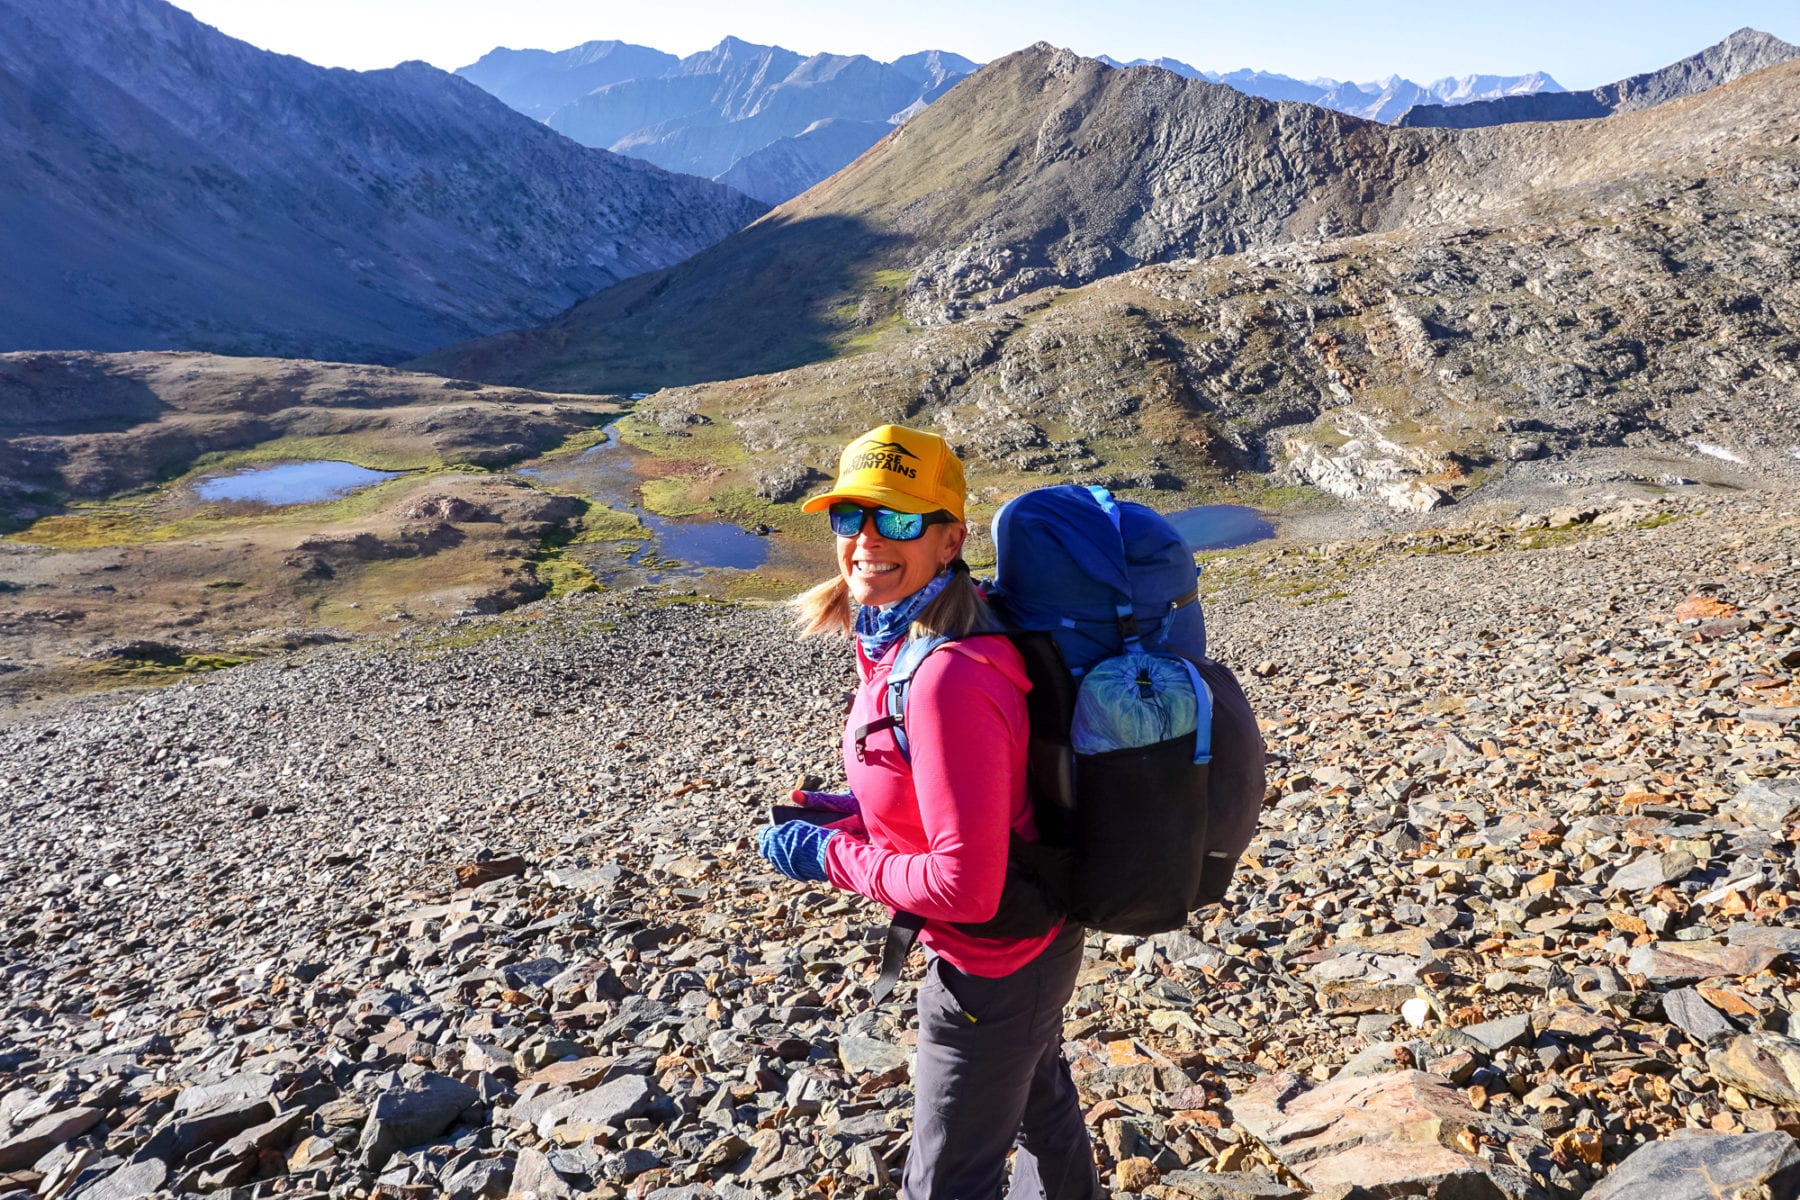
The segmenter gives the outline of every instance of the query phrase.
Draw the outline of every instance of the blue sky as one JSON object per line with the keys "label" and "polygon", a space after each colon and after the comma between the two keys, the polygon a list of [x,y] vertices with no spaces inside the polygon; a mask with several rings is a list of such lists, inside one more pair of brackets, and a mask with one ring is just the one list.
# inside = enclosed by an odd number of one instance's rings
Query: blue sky
{"label": "blue sky", "polygon": [[885,60],[920,49],[942,48],[985,61],[1042,39],[1087,55],[1107,53],[1119,58],[1170,56],[1211,71],[1251,67],[1307,78],[1323,75],[1369,81],[1395,72],[1423,82],[1450,74],[1548,72],[1567,88],[1589,87],[1667,64],[1748,25],[1800,43],[1800,0],[1637,0],[1515,0],[1505,3],[1403,1],[1358,5],[1336,0],[1266,0],[1262,5],[1208,0],[1004,0],[761,0],[666,0],[626,4],[611,0],[178,0],[178,6],[238,38],[323,65],[368,69],[416,58],[453,70],[497,45],[560,49],[588,40],[618,38],[686,55],[731,35],[805,52],[864,53]]}

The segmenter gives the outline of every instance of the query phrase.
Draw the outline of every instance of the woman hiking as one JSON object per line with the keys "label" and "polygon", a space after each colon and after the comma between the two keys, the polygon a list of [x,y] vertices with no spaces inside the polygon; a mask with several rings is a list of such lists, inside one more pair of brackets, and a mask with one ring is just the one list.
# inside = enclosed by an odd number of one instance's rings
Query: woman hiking
{"label": "woman hiking", "polygon": [[[1102,1194],[1075,1087],[1060,1051],[1063,1008],[1071,995],[1082,958],[1083,930],[1058,922],[1033,937],[980,937],[958,926],[988,921],[1000,904],[1010,837],[1036,840],[1026,782],[1028,732],[1025,667],[959,558],[966,535],[963,466],[940,436],[886,424],[857,437],[843,451],[834,488],[804,503],[806,513],[826,511],[836,539],[838,574],[796,600],[801,633],[852,637],[860,682],[843,737],[849,795],[795,794],[796,803],[830,811],[831,824],[792,821],[759,830],[758,851],[793,880],[828,883],[925,919],[919,937],[929,955],[919,992],[914,1125],[901,1191],[905,1200],[989,1200],[1002,1194],[1007,1153],[1018,1143],[1009,1195],[1026,1200],[1089,1200]],[[909,684],[903,743],[885,718],[888,673],[907,638],[953,638],[923,659]]]}

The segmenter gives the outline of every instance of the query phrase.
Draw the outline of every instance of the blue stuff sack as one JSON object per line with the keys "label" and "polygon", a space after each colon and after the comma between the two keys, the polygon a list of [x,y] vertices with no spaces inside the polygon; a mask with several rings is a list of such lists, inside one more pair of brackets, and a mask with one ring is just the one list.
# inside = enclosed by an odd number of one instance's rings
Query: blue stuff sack
{"label": "blue stuff sack", "polygon": [[1181,736],[1198,734],[1194,762],[1210,761],[1211,702],[1208,691],[1191,664],[1169,656],[1135,653],[1104,659],[1081,678],[1070,728],[1071,744],[1076,755],[1094,755],[1122,749],[1146,747]]}

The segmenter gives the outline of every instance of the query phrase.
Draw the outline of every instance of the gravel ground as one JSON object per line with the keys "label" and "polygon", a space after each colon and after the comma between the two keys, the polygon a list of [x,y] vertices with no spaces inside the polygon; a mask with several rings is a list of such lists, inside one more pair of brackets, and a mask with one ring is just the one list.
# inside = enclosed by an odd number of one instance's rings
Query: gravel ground
{"label": "gravel ground", "polygon": [[[73,702],[0,725],[0,778],[9,830],[0,866],[0,1196],[232,1195],[888,1197],[906,1148],[908,1004],[870,1010],[866,996],[886,915],[862,900],[780,881],[748,849],[765,807],[803,779],[835,783],[838,722],[851,677],[842,645],[795,642],[772,610],[628,593],[570,598],[378,643],[328,647],[132,698]],[[1095,936],[1064,1034],[1113,1189],[1161,1197],[1427,1195],[1479,1176],[1481,1195],[1667,1194],[1647,1141],[1675,1165],[1776,1180],[1800,1130],[1796,820],[1800,815],[1796,520],[1792,502],[1715,496],[1593,506],[1493,525],[1247,549],[1210,561],[1206,578],[1213,650],[1243,675],[1270,740],[1272,793],[1231,904],[1153,940]]]}

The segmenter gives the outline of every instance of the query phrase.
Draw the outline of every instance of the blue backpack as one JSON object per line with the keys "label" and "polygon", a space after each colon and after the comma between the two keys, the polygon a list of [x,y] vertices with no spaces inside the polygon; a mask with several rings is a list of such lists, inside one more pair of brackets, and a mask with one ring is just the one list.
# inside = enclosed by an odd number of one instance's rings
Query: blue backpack
{"label": "blue backpack", "polygon": [[[1144,505],[1116,500],[1104,489],[1064,485],[1028,491],[1003,506],[992,523],[999,563],[988,597],[1024,659],[1032,687],[1027,697],[1031,731],[1028,779],[1039,843],[1012,838],[1001,908],[990,921],[958,927],[977,936],[1029,938],[1067,919],[1107,932],[1143,935],[1182,927],[1190,911],[1223,900],[1235,865],[1254,833],[1265,790],[1264,745],[1249,703],[1231,671],[1207,657],[1193,553],[1168,520]],[[918,668],[945,640],[919,637],[903,644],[889,673],[885,715],[858,732],[891,727],[902,754],[909,753],[904,724],[907,694]],[[886,996],[922,920],[900,913],[891,932],[876,1000]]]}

